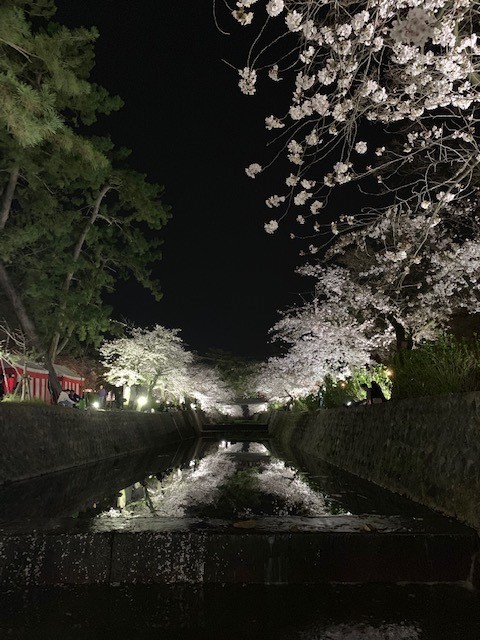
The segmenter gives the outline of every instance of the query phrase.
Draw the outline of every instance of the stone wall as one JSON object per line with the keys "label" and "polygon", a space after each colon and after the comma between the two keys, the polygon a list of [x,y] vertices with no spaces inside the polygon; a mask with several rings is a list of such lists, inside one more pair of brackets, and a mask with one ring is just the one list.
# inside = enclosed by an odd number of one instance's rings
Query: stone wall
{"label": "stone wall", "polygon": [[283,448],[293,447],[307,453],[315,455],[341,468],[460,520],[480,530],[480,392],[411,399],[377,405],[321,410],[314,414],[281,412],[273,412],[270,417],[270,431],[281,443]]}
{"label": "stone wall", "polygon": [[151,450],[175,442],[196,436],[200,428],[200,417],[198,413],[189,411],[150,414],[124,411],[83,411],[55,406],[12,403],[1,403],[0,411],[0,484],[33,477],[47,473],[145,450]]}

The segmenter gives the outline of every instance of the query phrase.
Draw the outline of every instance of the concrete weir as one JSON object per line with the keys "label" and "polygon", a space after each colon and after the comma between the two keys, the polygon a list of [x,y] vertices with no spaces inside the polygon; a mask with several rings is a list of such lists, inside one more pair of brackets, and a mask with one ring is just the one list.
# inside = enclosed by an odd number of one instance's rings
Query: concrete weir
{"label": "concrete weir", "polygon": [[57,524],[51,528],[46,525],[32,531],[30,526],[11,525],[0,530],[0,588],[7,589],[40,586],[100,584],[160,584],[229,583],[252,584],[377,583],[472,583],[478,541],[472,531],[455,523],[443,524],[443,530],[439,532],[438,523],[390,517],[335,516],[314,518],[263,518],[235,523],[218,520],[166,519],[155,521],[140,518],[127,522],[121,530],[104,523],[95,524],[87,530],[67,522]]}

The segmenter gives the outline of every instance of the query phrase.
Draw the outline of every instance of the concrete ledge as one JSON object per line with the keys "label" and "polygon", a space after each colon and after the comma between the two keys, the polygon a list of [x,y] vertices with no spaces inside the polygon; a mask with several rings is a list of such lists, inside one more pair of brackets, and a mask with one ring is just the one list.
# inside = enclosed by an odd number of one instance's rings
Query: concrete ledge
{"label": "concrete ledge", "polygon": [[167,444],[195,437],[200,430],[200,418],[197,412],[188,411],[148,414],[125,411],[83,411],[54,406],[28,405],[13,403],[0,403],[0,484],[29,478],[48,473],[141,451],[157,449]]}
{"label": "concrete ledge", "polygon": [[321,518],[287,518],[280,523],[274,518],[258,519],[253,529],[237,529],[229,522],[217,520],[203,521],[188,519],[154,520],[141,518],[114,524],[98,520],[94,530],[82,531],[77,523],[47,526],[34,532],[16,530],[13,524],[0,532],[0,587],[5,589],[52,585],[111,584],[190,584],[205,583],[278,584],[351,583],[470,583],[475,570],[473,560],[477,552],[477,539],[473,531],[450,522],[440,533],[434,523],[408,523],[400,518],[369,518],[370,527],[365,530],[365,519],[353,515]]}

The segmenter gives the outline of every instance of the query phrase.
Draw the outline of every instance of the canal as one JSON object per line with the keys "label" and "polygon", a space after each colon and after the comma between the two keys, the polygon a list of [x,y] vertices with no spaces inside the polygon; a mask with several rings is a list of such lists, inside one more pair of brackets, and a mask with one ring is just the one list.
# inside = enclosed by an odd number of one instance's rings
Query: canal
{"label": "canal", "polygon": [[238,638],[324,640],[478,640],[480,636],[480,599],[477,591],[468,588],[469,565],[478,540],[471,529],[340,470],[315,457],[280,450],[277,444],[259,434],[248,439],[225,433],[142,455],[129,456],[17,483],[0,489],[0,560],[1,594],[0,637],[13,638]]}

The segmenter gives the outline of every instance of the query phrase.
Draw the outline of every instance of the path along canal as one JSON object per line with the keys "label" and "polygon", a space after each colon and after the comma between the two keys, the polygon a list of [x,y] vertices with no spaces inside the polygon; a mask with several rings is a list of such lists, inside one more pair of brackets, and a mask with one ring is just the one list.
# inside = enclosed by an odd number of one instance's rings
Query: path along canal
{"label": "path along canal", "polygon": [[268,438],[236,439],[231,432],[139,456],[126,457],[13,484],[0,490],[0,549],[1,611],[0,636],[10,638],[252,638],[350,640],[478,640],[480,636],[480,596],[469,587],[472,555],[476,552],[477,538],[471,529],[316,459],[291,453],[287,459]]}

